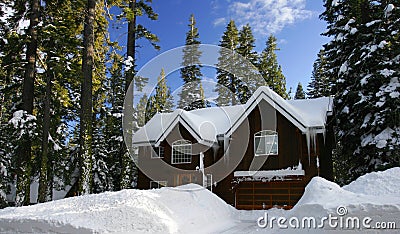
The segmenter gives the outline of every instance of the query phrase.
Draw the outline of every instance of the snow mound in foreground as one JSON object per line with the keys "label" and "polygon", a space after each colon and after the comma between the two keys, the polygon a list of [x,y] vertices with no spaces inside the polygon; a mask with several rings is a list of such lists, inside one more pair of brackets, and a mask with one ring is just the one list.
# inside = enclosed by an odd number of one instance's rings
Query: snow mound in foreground
{"label": "snow mound in foreground", "polygon": [[399,184],[400,180],[400,167],[396,167],[383,171],[369,173],[360,177],[355,181],[351,182],[349,185],[343,186],[343,189],[361,194],[379,196],[385,195],[389,195],[400,196],[400,188]]}
{"label": "snow mound in foreground", "polygon": [[[287,217],[297,217],[301,218],[311,215],[317,219],[331,215],[338,217],[357,217],[361,219],[364,217],[370,217],[375,222],[395,222],[398,229],[400,222],[400,189],[398,188],[400,183],[400,168],[394,168],[381,172],[374,172],[362,176],[350,184],[342,187],[333,182],[328,181],[320,177],[314,177],[306,187],[302,197],[292,210],[287,213]],[[324,229],[333,229],[325,226]],[[367,230],[373,232],[375,230]]]}
{"label": "snow mound in foreground", "polygon": [[308,204],[319,204],[326,208],[333,208],[340,205],[363,204],[386,205],[400,205],[400,200],[397,198],[400,197],[400,187],[398,186],[400,183],[400,168],[399,167],[380,172],[372,172],[360,177],[348,185],[341,187],[335,183],[319,177],[314,177],[305,188],[305,193],[299,201],[296,206],[300,206]]}
{"label": "snow mound in foreground", "polygon": [[195,230],[210,231],[214,232],[228,228],[234,225],[233,214],[234,210],[218,197],[202,187],[193,184],[172,188],[165,188],[153,190],[127,190],[69,198],[31,206],[0,210],[0,232],[12,233],[19,232],[27,233],[68,232],[90,233],[97,232],[106,233],[110,232],[149,233],[185,233]]}

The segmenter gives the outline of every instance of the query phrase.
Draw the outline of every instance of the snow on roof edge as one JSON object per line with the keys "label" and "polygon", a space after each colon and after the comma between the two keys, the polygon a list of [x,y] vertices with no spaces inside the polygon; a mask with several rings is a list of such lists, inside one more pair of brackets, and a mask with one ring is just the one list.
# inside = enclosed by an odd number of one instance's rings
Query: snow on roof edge
{"label": "snow on roof edge", "polygon": [[[233,106],[213,107],[186,111],[181,109],[177,109],[170,113],[158,113],[144,126],[133,135],[133,145],[136,146],[148,145],[152,143],[157,144],[166,138],[178,123],[182,123],[199,143],[208,145],[216,141],[216,136],[221,134],[226,135],[232,134],[235,130],[254,108],[258,105],[261,100],[265,100],[276,110],[280,113],[297,127],[305,134],[310,129],[319,129],[324,130],[328,113],[333,111],[332,97],[326,97],[314,99],[292,100],[285,100],[268,87],[263,86],[258,88],[245,104]],[[201,123],[208,122],[215,126],[215,136],[211,136],[210,133],[206,134],[201,134]],[[229,124],[221,124],[221,118],[227,120]]]}

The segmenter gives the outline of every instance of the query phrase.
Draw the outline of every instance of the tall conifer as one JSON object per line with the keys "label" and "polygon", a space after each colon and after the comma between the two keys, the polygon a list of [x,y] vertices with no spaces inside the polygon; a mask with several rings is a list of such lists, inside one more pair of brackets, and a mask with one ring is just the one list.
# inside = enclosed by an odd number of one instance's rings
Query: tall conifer
{"label": "tall conifer", "polygon": [[190,110],[202,108],[206,107],[201,99],[200,90],[200,84],[202,76],[201,70],[200,59],[202,53],[199,49],[199,45],[200,43],[198,30],[196,26],[196,21],[194,15],[192,14],[189,20],[189,30],[186,35],[186,42],[183,50],[182,67],[180,71],[184,84],[181,93],[179,94],[180,98],[178,102],[179,108],[186,110]]}
{"label": "tall conifer", "polygon": [[259,58],[258,67],[259,71],[264,79],[267,85],[274,91],[281,96],[286,99],[288,98],[288,94],[286,92],[286,79],[282,72],[281,67],[278,63],[277,58],[275,51],[279,50],[276,43],[277,39],[272,35],[270,35],[266,43],[266,48],[262,52]]}
{"label": "tall conifer", "polygon": [[227,71],[235,71],[237,64],[236,64],[238,60],[236,55],[237,51],[238,41],[239,34],[234,21],[230,20],[223,35],[219,44],[220,46],[225,48],[229,50],[220,50],[220,56],[218,59],[217,67],[218,65],[217,73],[217,77],[216,77],[218,85],[215,90],[218,94],[216,101],[218,106],[234,105],[238,102],[237,97],[237,93],[238,81],[234,74]]}

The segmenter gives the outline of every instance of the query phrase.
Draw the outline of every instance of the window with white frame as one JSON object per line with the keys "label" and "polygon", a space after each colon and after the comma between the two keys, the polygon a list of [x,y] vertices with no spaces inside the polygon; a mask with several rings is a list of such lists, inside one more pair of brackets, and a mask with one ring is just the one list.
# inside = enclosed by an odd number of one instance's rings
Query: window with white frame
{"label": "window with white frame", "polygon": [[157,146],[159,147],[155,147],[151,148],[153,149],[151,154],[151,158],[164,158],[164,147],[162,146]]}
{"label": "window with white frame", "polygon": [[278,153],[278,134],[276,131],[266,130],[262,130],[264,131],[257,132],[254,136],[254,140],[255,156],[270,155],[277,155]]}
{"label": "window with white frame", "polygon": [[155,189],[163,187],[166,187],[167,185],[167,181],[150,181],[150,189]]}
{"label": "window with white frame", "polygon": [[175,141],[172,145],[172,164],[176,164],[191,163],[192,155],[192,145],[190,141],[184,140],[177,140],[179,141]]}

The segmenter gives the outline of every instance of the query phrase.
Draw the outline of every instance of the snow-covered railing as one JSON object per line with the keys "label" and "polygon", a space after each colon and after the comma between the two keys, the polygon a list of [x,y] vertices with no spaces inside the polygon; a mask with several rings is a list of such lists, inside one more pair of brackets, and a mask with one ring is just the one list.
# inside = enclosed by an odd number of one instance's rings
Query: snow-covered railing
{"label": "snow-covered railing", "polygon": [[235,171],[234,173],[234,177],[267,177],[286,176],[303,176],[305,175],[305,171],[303,170],[269,170],[265,171]]}
{"label": "snow-covered railing", "polygon": [[304,176],[305,175],[305,171],[300,167],[294,167],[293,169],[289,167],[290,168],[278,170],[273,170],[251,171],[236,171],[235,170],[234,175],[236,182],[247,181],[264,181],[262,182],[277,180],[284,180],[291,179],[294,177]]}

